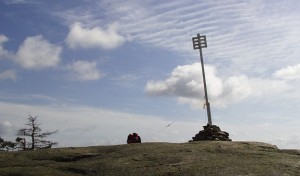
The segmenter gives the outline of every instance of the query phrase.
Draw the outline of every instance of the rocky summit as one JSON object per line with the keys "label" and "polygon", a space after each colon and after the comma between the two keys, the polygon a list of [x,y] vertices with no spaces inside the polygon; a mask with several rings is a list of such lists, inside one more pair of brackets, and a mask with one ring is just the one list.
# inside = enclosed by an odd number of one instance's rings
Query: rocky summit
{"label": "rocky summit", "polygon": [[107,146],[76,147],[64,148],[56,148],[32,151],[12,152],[0,152],[0,176],[7,176],[19,175],[26,176],[82,176],[86,175],[97,176],[157,176],[220,176],[218,175],[227,176],[245,175],[258,176],[300,176],[300,151],[296,150],[280,150],[276,146],[268,144],[256,142],[248,142],[244,141],[240,142],[232,141],[194,141],[187,143],[144,143]]}

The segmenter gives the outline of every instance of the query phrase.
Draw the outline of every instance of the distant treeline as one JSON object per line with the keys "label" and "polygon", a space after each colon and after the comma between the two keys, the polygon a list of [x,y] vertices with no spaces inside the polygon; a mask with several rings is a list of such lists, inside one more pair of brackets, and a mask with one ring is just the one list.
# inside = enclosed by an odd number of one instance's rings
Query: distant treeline
{"label": "distant treeline", "polygon": [[28,121],[25,125],[26,125],[25,128],[22,128],[17,131],[17,135],[18,135],[14,142],[4,140],[0,135],[0,151],[13,151],[32,150],[49,148],[53,147],[52,146],[57,144],[57,142],[53,142],[45,139],[48,136],[58,132],[58,130],[52,131],[42,132],[42,130],[39,123],[37,123],[37,116],[34,117],[29,114]]}

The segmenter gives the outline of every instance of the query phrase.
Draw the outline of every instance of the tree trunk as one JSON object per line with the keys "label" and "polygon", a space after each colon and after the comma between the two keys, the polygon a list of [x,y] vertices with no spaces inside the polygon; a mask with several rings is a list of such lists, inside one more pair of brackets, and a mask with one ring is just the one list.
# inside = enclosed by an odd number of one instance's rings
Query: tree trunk
{"label": "tree trunk", "polygon": [[35,145],[34,136],[34,132],[31,136],[32,140],[32,144],[31,148],[33,151],[35,147],[34,143]]}

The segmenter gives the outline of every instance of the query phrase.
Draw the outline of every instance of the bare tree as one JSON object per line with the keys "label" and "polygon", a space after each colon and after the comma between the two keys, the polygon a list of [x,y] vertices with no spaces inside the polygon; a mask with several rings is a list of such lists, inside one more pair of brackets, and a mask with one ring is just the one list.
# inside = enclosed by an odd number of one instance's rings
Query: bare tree
{"label": "bare tree", "polygon": [[31,146],[26,146],[26,140],[27,139],[18,137],[14,140],[16,141],[16,146],[14,147],[18,150],[25,150]]}
{"label": "bare tree", "polygon": [[30,141],[32,141],[26,143],[26,139],[24,138],[17,138],[16,141],[20,143],[24,151],[25,150],[27,149],[32,150],[46,148],[50,148],[58,143],[45,140],[44,139],[50,135],[51,135],[58,132],[58,130],[54,131],[42,132],[41,128],[39,123],[37,123],[37,116],[34,117],[29,114],[28,121],[28,123],[24,124],[28,127],[26,128],[22,128],[18,130],[18,135],[27,137],[26,136],[30,137]]}

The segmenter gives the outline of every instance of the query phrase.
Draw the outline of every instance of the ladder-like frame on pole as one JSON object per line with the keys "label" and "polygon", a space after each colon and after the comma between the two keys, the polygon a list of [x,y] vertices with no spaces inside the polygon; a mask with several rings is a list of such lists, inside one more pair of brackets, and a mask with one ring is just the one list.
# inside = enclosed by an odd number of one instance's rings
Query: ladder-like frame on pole
{"label": "ladder-like frame on pole", "polygon": [[208,99],[207,90],[205,74],[204,64],[203,59],[202,52],[202,48],[207,48],[206,36],[200,36],[200,34],[197,34],[197,37],[192,37],[193,45],[194,50],[199,49],[200,54],[200,58],[202,69],[202,73],[204,86],[205,98],[205,103],[207,111],[208,120],[208,124],[211,125],[212,125],[211,113],[210,109],[210,105]]}

